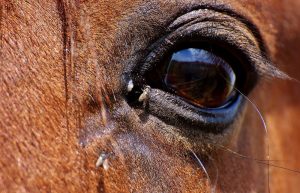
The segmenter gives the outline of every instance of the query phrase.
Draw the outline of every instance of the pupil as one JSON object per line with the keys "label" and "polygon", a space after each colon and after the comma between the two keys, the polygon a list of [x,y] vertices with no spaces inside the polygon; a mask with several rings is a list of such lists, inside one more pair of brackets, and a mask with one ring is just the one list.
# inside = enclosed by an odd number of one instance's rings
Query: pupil
{"label": "pupil", "polygon": [[234,88],[236,80],[236,76],[229,64],[227,64],[224,60],[208,51],[202,49],[192,48],[191,48],[178,51],[173,54],[170,61],[167,65],[165,73],[162,77],[162,80],[166,87],[188,102],[199,107],[214,108],[223,106],[235,95]]}

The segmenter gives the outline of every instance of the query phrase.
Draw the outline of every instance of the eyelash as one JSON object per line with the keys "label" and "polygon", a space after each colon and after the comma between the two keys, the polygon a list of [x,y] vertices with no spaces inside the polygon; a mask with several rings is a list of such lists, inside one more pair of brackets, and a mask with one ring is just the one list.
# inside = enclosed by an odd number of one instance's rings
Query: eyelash
{"label": "eyelash", "polygon": [[[150,47],[152,48],[150,52],[144,61],[142,66],[137,66],[133,70],[133,74],[138,78],[133,81],[139,84],[144,84],[145,80],[143,78],[146,72],[159,65],[164,59],[168,55],[178,48],[190,47],[190,45],[197,45],[194,47],[204,47],[211,48],[215,51],[212,52],[217,52],[222,55],[226,55],[235,56],[231,58],[228,58],[228,60],[237,59],[238,61],[233,62],[229,61],[229,63],[237,63],[242,65],[240,66],[233,66],[239,74],[239,77],[243,77],[243,75],[247,75],[244,80],[239,81],[248,84],[245,88],[239,88],[244,94],[248,94],[255,84],[258,78],[258,75],[256,67],[257,63],[253,62],[251,55],[235,42],[233,42],[230,44],[222,39],[222,37],[216,36],[213,37],[205,35],[205,38],[203,34],[200,30],[196,30],[196,35],[185,34],[185,36],[177,35],[181,38],[174,38],[176,39],[171,41],[169,37],[165,37],[156,42]],[[226,54],[219,52],[222,49],[226,50]],[[257,61],[258,58],[255,55],[254,57]],[[222,44],[222,47],[218,46]]]}
{"label": "eyelash", "polygon": [[[233,66],[238,72],[241,85],[238,86],[238,91],[246,95],[254,88],[260,75],[260,66],[267,64],[262,61],[267,61],[260,48],[255,37],[244,24],[229,16],[225,16],[228,20],[227,23],[231,21],[235,24],[235,28],[231,29],[232,25],[224,25],[224,17],[220,25],[219,19],[214,18],[197,23],[190,21],[181,25],[175,29],[174,26],[167,28],[163,36],[139,53],[144,53],[138,55],[139,60],[136,61],[126,69],[123,77],[125,88],[127,88],[129,80],[135,84],[132,92],[128,93],[126,89],[125,94],[128,102],[132,105],[138,101],[139,96],[143,94],[147,85],[147,81],[145,78],[145,74],[150,71],[161,63],[167,55],[183,47],[188,47],[193,44],[199,47],[204,46],[212,48],[216,51],[225,49],[232,57],[227,60],[237,60],[238,66]],[[242,95],[239,95],[234,103],[228,106],[217,109],[201,109],[189,104],[172,94],[159,89],[148,89],[148,112],[162,119],[169,124],[177,124],[196,129],[200,127],[211,133],[219,133],[230,126],[242,109],[240,106],[244,104]],[[221,15],[215,14],[216,18]],[[244,81],[240,79],[244,77]]]}

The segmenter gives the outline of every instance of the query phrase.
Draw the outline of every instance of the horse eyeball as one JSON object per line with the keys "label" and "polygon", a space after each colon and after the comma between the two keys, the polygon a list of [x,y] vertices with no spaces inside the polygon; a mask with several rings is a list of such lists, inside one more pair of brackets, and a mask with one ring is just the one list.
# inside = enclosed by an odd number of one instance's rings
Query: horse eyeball
{"label": "horse eyeball", "polygon": [[236,94],[235,90],[236,76],[231,66],[221,58],[206,50],[195,48],[189,48],[187,49],[183,49],[173,53],[169,61],[166,63],[165,72],[161,75],[163,84],[170,90],[184,100],[198,107],[205,108],[218,108],[227,104]]}

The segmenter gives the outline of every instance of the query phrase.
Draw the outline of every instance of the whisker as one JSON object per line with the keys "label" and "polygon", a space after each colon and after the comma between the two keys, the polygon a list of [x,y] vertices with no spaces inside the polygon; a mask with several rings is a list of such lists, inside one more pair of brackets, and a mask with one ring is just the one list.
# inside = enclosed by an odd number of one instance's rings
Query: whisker
{"label": "whisker", "polygon": [[261,112],[255,103],[251,101],[249,97],[248,97],[244,94],[238,89],[234,86],[234,89],[244,97],[251,105],[257,113],[262,124],[265,132],[266,134],[266,139],[267,153],[266,157],[267,165],[268,166],[267,170],[268,176],[267,174],[268,191],[270,193],[270,161],[270,149],[269,134],[266,122]]}
{"label": "whisker", "polygon": [[[185,146],[188,151],[190,151],[190,152],[197,162],[200,167],[203,171],[207,179],[209,185],[212,187],[211,192],[211,193],[215,193],[216,188],[217,186],[217,182],[214,183],[214,186],[212,186],[212,182],[207,170],[202,162],[195,152],[190,148],[190,145],[184,138],[178,138],[178,136],[168,130],[165,129],[163,130],[177,138],[181,142],[183,146]],[[218,178],[218,168],[217,170],[217,180]],[[216,164],[214,163],[216,168],[217,168]],[[187,145],[188,143],[189,145]]]}
{"label": "whisker", "polygon": [[[220,75],[229,85],[233,87],[236,92],[237,92],[242,96],[249,102],[256,112],[258,114],[259,118],[260,119],[264,129],[266,135],[266,139],[267,153],[266,158],[268,165],[267,171],[268,175],[267,174],[268,192],[270,193],[270,162],[270,148],[269,135],[267,126],[266,121],[265,121],[263,116],[257,105],[248,97],[244,94],[234,85],[232,85],[230,81],[226,79],[227,78],[223,76],[222,73],[219,73]],[[219,69],[217,66],[217,70]]]}
{"label": "whisker", "polygon": [[[197,162],[204,172],[207,178],[209,184],[212,185],[211,180],[207,171],[205,167],[202,162],[193,150],[189,148],[189,150],[192,154],[196,160]],[[215,188],[217,187],[212,187],[212,188],[211,192],[213,193],[215,192]]]}
{"label": "whisker", "polygon": [[256,163],[263,165],[270,166],[276,168],[282,169],[288,171],[298,174],[300,174],[300,170],[292,169],[286,167],[275,165],[276,164],[267,163],[265,163],[273,160],[261,160],[248,157],[233,151],[229,149],[226,149],[226,151],[233,154],[233,155],[238,157],[241,158],[252,161],[256,161]]}
{"label": "whisker", "polygon": [[210,143],[210,145],[216,146],[220,148],[222,150],[230,153],[235,154],[240,157],[254,161],[267,162],[269,161],[274,162],[278,162],[283,160],[273,160],[259,159],[250,157],[237,152],[233,150],[219,144],[214,143]]}
{"label": "whisker", "polygon": [[289,75],[289,79],[288,80],[292,81],[300,85],[300,80],[296,79],[297,78],[291,77]]}
{"label": "whisker", "polygon": [[257,106],[257,105],[252,102],[249,98],[238,89],[235,87],[233,88],[239,93],[250,103],[257,113],[260,119],[266,134],[266,139],[267,153],[266,157],[268,164],[267,173],[268,173],[267,177],[268,185],[268,192],[270,193],[270,162],[270,148],[269,135],[267,126],[266,121],[265,121],[261,112]]}
{"label": "whisker", "polygon": [[212,164],[213,162],[213,166],[214,166],[216,170],[216,174],[215,177],[216,175],[214,183],[212,190],[213,193],[215,192],[217,187],[219,176],[219,170],[217,164],[216,165],[215,161],[211,156],[207,155],[208,157],[211,161]]}

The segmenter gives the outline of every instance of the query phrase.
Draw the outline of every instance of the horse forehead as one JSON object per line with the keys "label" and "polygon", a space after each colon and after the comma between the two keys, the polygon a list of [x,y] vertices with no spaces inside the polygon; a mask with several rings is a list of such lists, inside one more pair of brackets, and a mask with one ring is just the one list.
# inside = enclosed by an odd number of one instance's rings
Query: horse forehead
{"label": "horse forehead", "polygon": [[[241,1],[235,0],[216,1],[206,0],[202,0],[201,2],[193,0],[179,1],[174,1],[167,2],[159,0],[152,0],[148,1],[138,0],[132,0],[128,1],[123,1],[103,2],[93,7],[89,7],[89,10],[98,10],[100,9],[104,11],[100,14],[94,14],[95,17],[103,18],[101,21],[101,25],[108,25],[108,26],[112,23],[117,22],[120,18],[125,16],[135,11],[142,15],[143,14],[151,14],[150,10],[154,10],[158,11],[161,9],[167,12],[170,11],[174,11],[174,9],[170,9],[170,7],[174,7],[176,9],[180,9],[180,5],[204,4],[213,5],[215,4],[220,5],[224,5],[238,11],[242,14],[257,15],[265,15],[271,14],[277,18],[284,14],[279,11],[287,9],[291,12],[287,13],[283,13],[286,15],[290,15],[295,16],[296,11],[297,11],[296,7],[299,6],[299,2],[294,1],[290,0],[284,1],[285,2],[278,0],[258,1],[245,0]],[[158,13],[158,12],[153,11],[153,14]],[[114,23],[114,27],[117,27]],[[104,18],[109,18],[108,20]],[[115,5],[112,7],[111,5]],[[270,22],[270,20],[267,21]]]}

